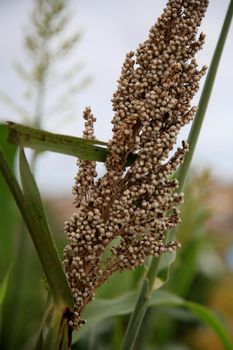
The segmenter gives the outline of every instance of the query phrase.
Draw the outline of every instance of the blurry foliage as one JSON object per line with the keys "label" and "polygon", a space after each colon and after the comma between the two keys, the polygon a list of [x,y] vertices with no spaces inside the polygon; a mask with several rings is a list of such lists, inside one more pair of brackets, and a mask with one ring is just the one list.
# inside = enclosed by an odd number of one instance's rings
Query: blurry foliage
{"label": "blurry foliage", "polygon": [[75,118],[75,106],[74,102],[77,98],[77,93],[84,88],[90,83],[91,77],[84,75],[81,79],[82,62],[78,62],[75,56],[82,34],[71,21],[72,17],[71,8],[69,8],[70,0],[35,0],[30,18],[30,21],[26,27],[26,31],[24,39],[25,58],[25,62],[16,62],[15,67],[16,71],[23,80],[25,86],[25,90],[23,96],[26,102],[17,102],[4,91],[0,91],[0,97],[3,102],[16,111],[23,121],[36,127],[41,128],[44,118],[56,117],[55,121],[57,122],[58,116],[68,121],[71,116]]}
{"label": "blurry foliage", "polygon": [[[232,273],[227,273],[221,277],[223,278],[215,284],[212,292],[209,296],[208,301],[208,306],[214,308],[221,316],[224,315],[224,318],[228,325],[230,325],[231,334],[233,334],[233,299],[232,295],[233,285],[233,277]],[[207,330],[200,327],[196,329],[195,336],[194,338],[192,333],[188,333],[187,340],[190,345],[194,348],[210,350],[222,350],[222,345],[210,329]]]}

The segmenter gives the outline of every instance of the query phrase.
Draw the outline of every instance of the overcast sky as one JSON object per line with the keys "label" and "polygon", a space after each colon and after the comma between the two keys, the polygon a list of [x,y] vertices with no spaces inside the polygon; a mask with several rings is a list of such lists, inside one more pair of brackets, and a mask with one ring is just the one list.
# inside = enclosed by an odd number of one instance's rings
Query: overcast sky
{"label": "overcast sky", "polygon": [[[76,107],[75,120],[66,123],[48,119],[44,123],[44,128],[51,131],[81,136],[81,116],[83,108],[90,105],[97,118],[96,137],[102,140],[108,140],[111,136],[111,125],[112,113],[110,100],[115,89],[121,66],[126,52],[137,48],[138,44],[146,39],[148,31],[160,14],[166,2],[165,0],[117,0],[100,0],[96,1],[84,0],[72,0],[71,6],[74,17],[73,24],[81,29],[84,34],[75,54],[75,59],[86,63],[81,75],[89,74],[93,80],[91,85],[76,96]],[[232,25],[221,62],[216,81],[196,151],[193,164],[195,168],[211,168],[214,175],[224,181],[233,181],[233,126],[232,107],[233,91],[232,87],[233,75],[232,63],[233,59],[233,30]],[[0,88],[19,101],[24,88],[12,66],[15,60],[25,61],[22,41],[23,37],[22,29],[29,20],[29,14],[33,4],[33,0],[0,0],[0,24],[1,28],[0,47],[1,52],[0,59],[1,74],[0,79]],[[44,192],[70,192],[75,172],[75,158],[51,153],[45,153],[38,163],[37,176],[40,187]],[[199,63],[209,65],[227,8],[229,0],[210,0],[210,5],[201,28],[207,35],[206,44],[198,57]],[[0,102],[0,119],[20,121],[19,117]],[[182,135],[183,139],[187,136],[188,127]],[[193,102],[197,104],[199,95]]]}

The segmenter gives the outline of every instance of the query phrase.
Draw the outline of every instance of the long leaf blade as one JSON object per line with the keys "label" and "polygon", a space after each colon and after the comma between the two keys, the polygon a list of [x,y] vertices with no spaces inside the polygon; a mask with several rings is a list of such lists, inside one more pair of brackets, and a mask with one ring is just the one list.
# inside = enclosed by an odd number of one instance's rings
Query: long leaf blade
{"label": "long leaf blade", "polygon": [[36,248],[45,272],[54,299],[57,305],[61,303],[72,308],[73,306],[73,300],[71,294],[59,257],[49,226],[45,213],[42,201],[35,181],[23,150],[22,148],[20,151],[20,174],[26,202],[30,208],[31,216],[30,221],[33,220],[35,229],[31,232],[34,244]]}
{"label": "long leaf blade", "polygon": [[[17,211],[13,198],[1,174],[0,175],[0,212],[0,235],[1,239],[0,250],[0,272],[5,273],[11,261],[15,244],[14,243],[14,235],[16,223]],[[3,150],[9,164],[12,169],[15,159],[17,148],[15,145],[10,144],[6,141],[7,135],[7,129],[6,125],[0,124],[0,144]],[[9,218],[13,218],[10,221]]]}
{"label": "long leaf blade", "polygon": [[0,308],[2,304],[6,295],[7,291],[9,278],[12,266],[12,264],[8,269],[5,275],[3,280],[0,285]]}
{"label": "long leaf blade", "polygon": [[55,350],[59,349],[60,350],[65,350],[70,349],[71,338],[71,334],[68,323],[68,320],[64,315],[59,309],[55,308],[49,328],[46,336],[41,348],[41,350],[53,349]]}
{"label": "long leaf blade", "polygon": [[2,312],[2,305],[4,301],[7,294],[8,287],[10,274],[11,272],[12,266],[11,264],[4,276],[3,281],[1,281],[0,286],[0,328],[2,331],[2,321],[3,317]]}
{"label": "long leaf blade", "polygon": [[233,349],[233,345],[226,331],[224,326],[216,316],[205,307],[202,305],[196,303],[190,302],[185,302],[184,306],[185,306],[191,310],[194,315],[207,325],[215,332],[222,344],[226,350],[231,350]]}
{"label": "long leaf blade", "polygon": [[[221,342],[225,350],[232,350],[232,345],[228,334],[223,324],[213,312],[204,306],[193,302],[187,301],[174,294],[160,290],[155,290],[152,294],[149,302],[149,306],[152,307],[162,306],[183,307],[187,309],[202,322],[212,329],[216,334]],[[131,291],[133,292],[126,293],[122,296],[111,300],[101,299],[96,299],[93,303],[89,304],[83,316],[87,319],[87,326],[83,327],[78,333],[74,334],[73,342],[75,342],[91,327],[108,318],[128,314],[132,311],[137,297],[136,291]]]}
{"label": "long leaf blade", "polygon": [[[65,135],[61,135],[52,133],[15,123],[9,122],[8,125],[9,132],[8,137],[8,141],[12,143],[20,146],[32,148],[38,151],[50,151],[69,155],[74,156],[80,159],[93,160],[99,161],[103,162],[106,158],[107,153],[106,148],[106,143],[101,141],[95,140],[91,140],[75,137]],[[99,147],[99,145],[103,146],[105,147]]]}
{"label": "long leaf blade", "polygon": [[[49,151],[69,155],[84,160],[92,160],[101,162],[105,162],[107,155],[107,143],[102,141],[96,140],[91,140],[83,138],[76,137],[58,134],[53,133],[33,128],[23,125],[11,122],[8,122],[8,129],[9,130],[8,137],[8,141],[11,143],[16,144],[23,147],[28,147],[33,149],[39,152],[42,151]],[[127,161],[126,166],[127,166],[133,163],[136,157],[134,154],[130,154]]]}
{"label": "long leaf blade", "polygon": [[[42,225],[26,200],[18,183],[7,162],[0,147],[0,169],[17,204],[20,210],[33,242],[46,275],[48,282],[50,286],[55,303],[59,306],[63,305],[69,307],[72,311],[73,307],[73,302],[70,290],[63,270],[57,253],[52,241],[49,245],[49,250],[45,249],[43,243],[47,244],[46,238],[44,239],[43,235],[47,225]],[[39,232],[40,236],[37,236]],[[45,233],[45,238],[47,234]]]}

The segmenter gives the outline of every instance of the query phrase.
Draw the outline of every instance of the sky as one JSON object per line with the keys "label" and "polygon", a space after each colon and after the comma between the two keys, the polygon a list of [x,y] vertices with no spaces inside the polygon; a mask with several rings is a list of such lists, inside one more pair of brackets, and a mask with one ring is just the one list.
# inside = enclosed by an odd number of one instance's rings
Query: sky
{"label": "sky", "polygon": [[[96,1],[84,0],[73,0],[70,5],[73,19],[70,25],[71,30],[77,27],[83,32],[82,39],[74,54],[73,59],[84,63],[84,67],[80,73],[80,77],[90,74],[92,81],[90,85],[75,96],[75,111],[73,120],[64,121],[52,118],[44,120],[43,128],[50,131],[77,136],[82,136],[82,110],[87,106],[91,106],[97,119],[96,128],[96,138],[106,141],[111,138],[111,121],[113,114],[111,104],[111,97],[116,88],[120,71],[126,52],[137,49],[138,44],[146,39],[149,30],[161,13],[166,1],[162,0],[117,0],[100,0]],[[228,37],[205,119],[193,160],[193,167],[198,170],[208,168],[212,170],[213,176],[224,182],[233,182],[233,143],[232,90],[233,72],[232,66],[233,52],[233,26],[232,24]],[[1,53],[0,58],[0,90],[2,90],[19,102],[22,100],[23,86],[13,67],[15,60],[25,62],[25,58],[23,46],[23,38],[34,0],[0,0],[0,25],[1,29],[0,44]],[[70,193],[76,169],[75,158],[58,154],[45,152],[40,158],[37,165],[36,174],[40,189],[45,193],[54,195],[62,193]],[[200,65],[209,65],[229,2],[228,0],[210,0],[210,4],[205,18],[200,29],[207,34],[205,47],[197,56]],[[0,120],[10,120],[22,122],[17,114],[0,102]],[[186,127],[179,140],[187,138],[189,127]],[[193,102],[196,106],[200,93],[195,98]],[[100,167],[100,172],[104,171]]]}

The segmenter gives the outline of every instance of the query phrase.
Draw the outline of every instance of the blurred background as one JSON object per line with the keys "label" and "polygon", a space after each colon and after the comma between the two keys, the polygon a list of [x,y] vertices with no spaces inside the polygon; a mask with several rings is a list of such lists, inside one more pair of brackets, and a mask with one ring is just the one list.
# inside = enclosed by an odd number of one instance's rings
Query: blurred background
{"label": "blurred background", "polygon": [[[161,13],[166,1],[114,1],[100,0],[96,2],[80,0],[19,0],[0,0],[1,49],[0,64],[1,69],[0,88],[0,121],[12,120],[58,133],[82,136],[82,110],[89,105],[97,118],[96,137],[106,142],[111,136],[111,121],[112,117],[111,100],[126,52],[136,49],[139,43],[145,40],[149,29]],[[193,169],[186,190],[185,203],[182,209],[182,223],[178,229],[177,236],[183,247],[172,269],[170,281],[164,288],[181,296],[211,307],[221,318],[233,337],[233,238],[233,164],[232,160],[233,144],[232,132],[233,122],[231,110],[232,88],[233,26],[231,27],[193,162]],[[31,349],[40,323],[47,297],[43,273],[14,202],[2,179],[0,177],[0,283],[11,265],[9,288],[0,313],[0,349]],[[135,349],[185,350],[189,349],[218,350],[223,349],[213,332],[202,325],[187,311],[168,308],[157,308],[148,310],[145,321],[148,337],[141,336]],[[39,187],[43,195],[50,223],[61,253],[65,242],[62,231],[63,223],[74,211],[71,189],[76,170],[75,158],[53,153],[36,154],[28,152]],[[78,345],[78,349],[118,349],[129,317],[123,316],[103,323],[84,334]],[[207,35],[205,47],[198,55],[199,63],[209,65],[224,18],[229,1],[212,0],[201,28]],[[139,278],[143,271],[139,269],[133,272],[115,276],[97,292],[99,297],[109,298],[118,296],[137,287]],[[17,173],[15,165],[16,150],[2,141],[9,160]],[[178,142],[188,135],[189,127],[186,127]],[[99,174],[104,172],[103,166],[99,166]],[[198,103],[199,94],[195,97],[194,104]],[[12,332],[9,338],[9,326]]]}

